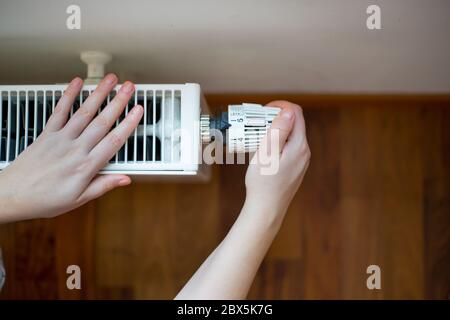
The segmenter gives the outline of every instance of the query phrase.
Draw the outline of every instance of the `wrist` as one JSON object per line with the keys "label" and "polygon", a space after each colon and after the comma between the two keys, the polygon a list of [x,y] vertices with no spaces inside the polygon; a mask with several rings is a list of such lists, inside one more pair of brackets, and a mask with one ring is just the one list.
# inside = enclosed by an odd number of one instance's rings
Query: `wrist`
{"label": "wrist", "polygon": [[5,193],[3,187],[0,186],[0,224],[13,221],[14,213],[11,207],[11,202],[8,197]]}
{"label": "wrist", "polygon": [[8,186],[2,178],[2,173],[0,173],[0,224],[10,222],[16,221],[19,214],[18,211],[18,207],[16,204],[16,200],[13,192],[11,192],[11,186]]}

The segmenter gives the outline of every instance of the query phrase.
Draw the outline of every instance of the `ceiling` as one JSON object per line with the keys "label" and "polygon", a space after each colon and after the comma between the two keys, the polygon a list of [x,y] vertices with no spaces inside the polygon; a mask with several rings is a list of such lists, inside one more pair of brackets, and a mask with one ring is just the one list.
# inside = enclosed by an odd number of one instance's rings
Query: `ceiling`
{"label": "ceiling", "polygon": [[[334,0],[329,1],[307,0],[234,0],[220,1],[208,0],[120,1],[104,0],[14,1],[0,0],[0,84],[6,84],[66,82],[76,75],[85,76],[85,67],[78,58],[82,50],[102,50],[113,54],[113,60],[107,67],[108,71],[116,72],[122,80],[126,78],[142,83],[199,82],[206,92],[379,93],[450,93],[450,0],[398,0],[394,1]],[[369,4],[378,4],[381,8],[382,30],[371,31],[366,28],[366,9]],[[67,30],[66,25],[66,7],[75,3],[81,7],[81,30]]]}

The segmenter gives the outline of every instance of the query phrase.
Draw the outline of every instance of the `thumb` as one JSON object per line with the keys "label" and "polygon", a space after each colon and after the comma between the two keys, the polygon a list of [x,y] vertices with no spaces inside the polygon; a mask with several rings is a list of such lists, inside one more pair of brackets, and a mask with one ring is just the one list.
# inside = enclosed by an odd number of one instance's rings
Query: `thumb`
{"label": "thumb", "polygon": [[275,143],[278,144],[278,149],[281,153],[293,128],[295,115],[293,110],[289,107],[282,109],[280,113],[276,116],[272,122],[271,126],[266,135],[262,140],[260,149],[267,154],[271,154],[271,148]]}
{"label": "thumb", "polygon": [[130,177],[123,175],[115,175],[111,174],[109,175],[100,175],[94,178],[90,183],[85,190],[78,199],[79,202],[83,204],[91,200],[95,199],[116,188],[117,187],[129,185],[131,181]]}

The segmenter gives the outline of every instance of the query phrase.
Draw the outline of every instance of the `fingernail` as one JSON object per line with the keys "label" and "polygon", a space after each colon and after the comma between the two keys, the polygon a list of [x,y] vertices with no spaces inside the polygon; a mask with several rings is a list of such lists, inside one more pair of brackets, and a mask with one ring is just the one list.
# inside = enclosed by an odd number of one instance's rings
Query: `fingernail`
{"label": "fingernail", "polygon": [[123,179],[119,180],[118,185],[121,186],[125,186],[131,183],[131,180],[126,178],[121,178]]}
{"label": "fingernail", "polygon": [[133,83],[129,82],[128,80],[127,82],[125,82],[123,86],[122,86],[120,90],[123,92],[127,93],[131,93],[134,89],[134,87]]}
{"label": "fingernail", "polygon": [[113,84],[116,80],[116,76],[113,74],[108,74],[105,78],[106,83],[111,84]]}
{"label": "fingernail", "polygon": [[70,85],[74,85],[75,86],[80,84],[82,80],[78,77],[74,78],[71,82]]}
{"label": "fingernail", "polygon": [[291,120],[293,117],[293,112],[289,110],[282,110],[281,113],[281,117],[285,118],[286,119]]}

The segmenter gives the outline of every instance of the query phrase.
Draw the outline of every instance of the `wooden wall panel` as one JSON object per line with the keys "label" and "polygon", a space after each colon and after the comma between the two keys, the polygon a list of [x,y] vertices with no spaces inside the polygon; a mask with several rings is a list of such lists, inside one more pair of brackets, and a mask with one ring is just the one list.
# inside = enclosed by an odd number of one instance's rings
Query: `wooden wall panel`
{"label": "wooden wall panel", "polygon": [[[55,258],[58,290],[57,297],[61,299],[70,299],[95,298],[95,253],[94,249],[95,231],[95,202],[91,202],[75,210],[68,214],[62,215],[54,219],[55,246],[54,251]],[[67,270],[68,265],[78,265],[82,270],[81,284],[82,290],[67,290],[66,278],[68,277]]]}
{"label": "wooden wall panel", "polygon": [[[290,99],[304,105],[309,143],[312,151],[311,164],[302,186],[292,203],[283,225],[257,275],[249,297],[268,299],[349,299],[448,298],[450,289],[450,131],[450,97],[297,96],[289,95]],[[29,221],[0,226],[0,241],[7,270],[7,283],[0,295],[1,299],[23,298],[28,299],[52,298],[71,299],[139,299],[172,298],[224,236],[236,218],[245,198],[245,165],[222,165],[213,167],[212,180],[207,183],[140,183],[115,191],[67,215],[50,220]],[[214,110],[234,101],[266,102],[282,96],[252,95],[213,95],[207,98]],[[366,267],[371,264],[379,264],[382,271],[382,291],[369,291],[366,287]],[[81,265],[82,271],[82,291],[66,290],[66,269],[69,264]]]}
{"label": "wooden wall panel", "polygon": [[435,112],[429,112],[424,107],[421,114],[424,120],[422,129],[423,133],[421,143],[423,148],[424,160],[422,164],[424,175],[423,211],[425,239],[425,269],[426,297],[435,299],[438,298],[445,298],[450,299],[450,193],[450,130],[449,124],[450,118],[450,108],[446,108]]}
{"label": "wooden wall panel", "polygon": [[104,297],[110,299],[117,298],[130,299],[134,298],[133,287],[131,276],[134,270],[134,262],[133,233],[135,218],[135,213],[132,206],[133,201],[132,197],[131,187],[125,187],[106,194],[103,198],[97,201],[95,207],[96,212],[95,241],[92,245],[95,251],[95,270],[95,284],[96,290],[95,295],[99,298]]}
{"label": "wooden wall panel", "polygon": [[[385,298],[403,297],[408,298],[423,298],[423,253],[422,190],[421,152],[417,143],[421,130],[418,109],[383,109],[368,107],[355,109],[342,115],[344,132],[340,146],[349,152],[344,152],[341,163],[342,169],[341,194],[342,204],[341,211],[345,229],[344,250],[346,256],[343,260],[347,271],[354,274],[346,283],[346,297]],[[383,274],[383,286],[385,290],[379,291],[368,291],[365,285],[365,268],[372,263],[380,266]]]}

